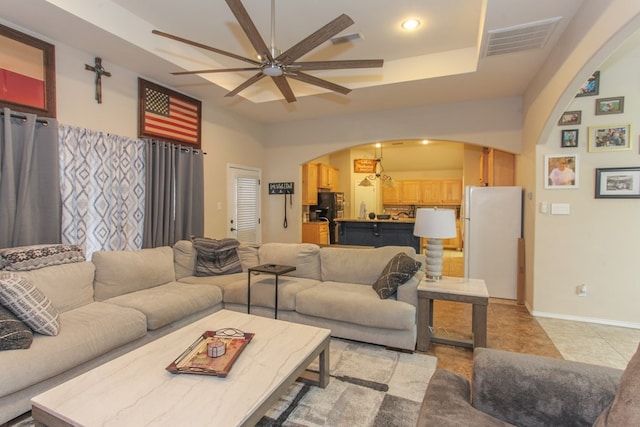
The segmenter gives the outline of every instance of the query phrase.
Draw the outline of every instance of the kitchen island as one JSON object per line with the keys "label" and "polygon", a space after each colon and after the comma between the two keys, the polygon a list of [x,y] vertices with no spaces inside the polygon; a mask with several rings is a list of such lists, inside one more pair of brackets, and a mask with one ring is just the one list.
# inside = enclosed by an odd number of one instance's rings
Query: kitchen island
{"label": "kitchen island", "polygon": [[337,234],[339,245],[345,245],[370,246],[376,247],[387,246],[411,246],[420,254],[420,237],[413,235],[415,219],[411,218],[403,218],[396,220],[390,219],[386,220],[376,219],[371,220],[363,219],[335,219],[338,229]]}

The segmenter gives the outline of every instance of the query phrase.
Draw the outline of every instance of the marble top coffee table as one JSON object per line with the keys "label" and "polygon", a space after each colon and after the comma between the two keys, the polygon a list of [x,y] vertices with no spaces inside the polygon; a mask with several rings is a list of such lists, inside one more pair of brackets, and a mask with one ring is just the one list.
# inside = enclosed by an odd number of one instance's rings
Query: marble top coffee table
{"label": "marble top coffee table", "polygon": [[[50,426],[175,426],[182,425],[205,426],[252,426],[258,421],[316,357],[320,357],[318,386],[325,388],[329,380],[329,330],[229,311],[222,310],[128,353],[37,396],[32,399],[32,414],[35,422]],[[173,361],[205,331],[222,329],[228,327],[256,334],[239,357],[226,377],[170,373],[165,368]]]}

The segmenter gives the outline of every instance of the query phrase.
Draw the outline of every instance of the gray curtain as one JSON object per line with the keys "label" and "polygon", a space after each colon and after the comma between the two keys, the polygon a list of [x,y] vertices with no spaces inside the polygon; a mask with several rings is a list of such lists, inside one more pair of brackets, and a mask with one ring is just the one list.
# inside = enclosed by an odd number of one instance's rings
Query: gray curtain
{"label": "gray curtain", "polygon": [[143,247],[171,246],[180,239],[188,239],[192,236],[202,236],[204,232],[204,196],[203,173],[203,153],[199,150],[160,141],[149,141],[146,148],[146,176],[145,209]]}
{"label": "gray curtain", "polygon": [[61,235],[61,202],[59,182],[57,123],[54,119],[44,119],[41,124],[34,114],[14,113],[18,117],[13,117],[10,109],[4,108],[2,112],[0,131],[0,248],[49,243],[60,243]]}

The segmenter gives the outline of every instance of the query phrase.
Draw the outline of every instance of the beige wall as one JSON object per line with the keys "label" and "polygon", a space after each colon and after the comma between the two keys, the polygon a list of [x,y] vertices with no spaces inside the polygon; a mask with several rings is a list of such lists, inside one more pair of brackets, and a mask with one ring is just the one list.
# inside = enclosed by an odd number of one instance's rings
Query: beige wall
{"label": "beige wall", "polygon": [[[582,111],[581,125],[572,126],[555,126],[545,143],[537,146],[536,155],[538,162],[536,189],[536,208],[541,202],[554,203],[568,203],[571,208],[571,215],[552,215],[536,212],[535,287],[533,306],[534,313],[551,316],[606,319],[613,314],[611,310],[615,306],[615,323],[640,325],[640,311],[637,306],[640,296],[638,255],[640,251],[639,232],[640,204],[638,199],[595,199],[595,168],[640,166],[637,131],[640,127],[640,106],[638,102],[640,66],[640,37],[635,37],[629,49],[616,53],[598,68],[600,72],[600,95],[574,98],[566,108],[567,111]],[[545,155],[578,155],[579,164],[579,189],[553,190],[544,188],[543,160]],[[632,125],[632,149],[628,151],[588,152],[588,127],[612,124],[625,123]],[[600,97],[625,96],[624,114],[595,115],[595,100]],[[560,148],[561,129],[579,129],[578,148]],[[588,296],[577,297],[576,286],[581,284],[588,285]]]}
{"label": "beige wall", "polygon": [[[517,162],[518,183],[526,188],[525,235],[527,239],[527,306],[540,314],[601,321],[640,327],[640,311],[631,308],[638,299],[638,263],[634,262],[640,249],[636,243],[638,206],[634,200],[593,200],[593,169],[597,167],[638,165],[637,135],[633,137],[634,150],[623,153],[584,153],[585,132],[581,132],[581,184],[579,190],[551,191],[542,189],[542,155],[559,151],[559,130],[555,125],[560,112],[570,109],[573,95],[584,80],[632,30],[640,28],[640,3],[627,0],[585,0],[585,9],[563,37],[562,45],[543,68],[523,98],[496,99],[477,102],[415,108],[263,126],[207,104],[203,109],[203,148],[208,154],[205,158],[206,236],[226,237],[226,167],[229,162],[263,169],[263,183],[293,180],[300,189],[300,165],[314,158],[347,148],[380,140],[424,138],[458,141],[520,153]],[[116,66],[110,66],[113,77],[103,80],[103,104],[95,104],[93,78],[81,65],[91,62],[95,54],[77,51],[53,41],[56,45],[59,120],[63,123],[129,136],[137,135],[137,74]],[[282,229],[283,206],[282,197],[268,196],[266,184],[263,189],[263,241],[295,242],[300,240],[300,211],[299,194],[288,213],[289,227]],[[616,88],[603,69],[601,95],[627,96],[625,117],[639,129],[637,100],[639,71],[637,67],[616,82],[625,86]],[[562,218],[537,215],[536,205],[541,200],[571,203],[572,215]],[[586,299],[574,296],[575,285],[586,282],[590,290]],[[590,119],[587,114],[589,99],[580,99],[584,127]],[[612,65],[606,73],[615,73],[619,65]]]}

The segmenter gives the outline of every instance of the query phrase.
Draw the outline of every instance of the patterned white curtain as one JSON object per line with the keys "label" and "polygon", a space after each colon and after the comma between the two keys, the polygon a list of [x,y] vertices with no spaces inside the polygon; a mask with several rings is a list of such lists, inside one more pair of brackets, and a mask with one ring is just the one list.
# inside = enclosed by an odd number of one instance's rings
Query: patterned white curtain
{"label": "patterned white curtain", "polygon": [[62,201],[62,243],[78,244],[84,247],[87,260],[95,250],[134,250],[142,248],[145,195],[145,160],[144,141],[60,124],[59,129],[60,153],[60,173]]}

